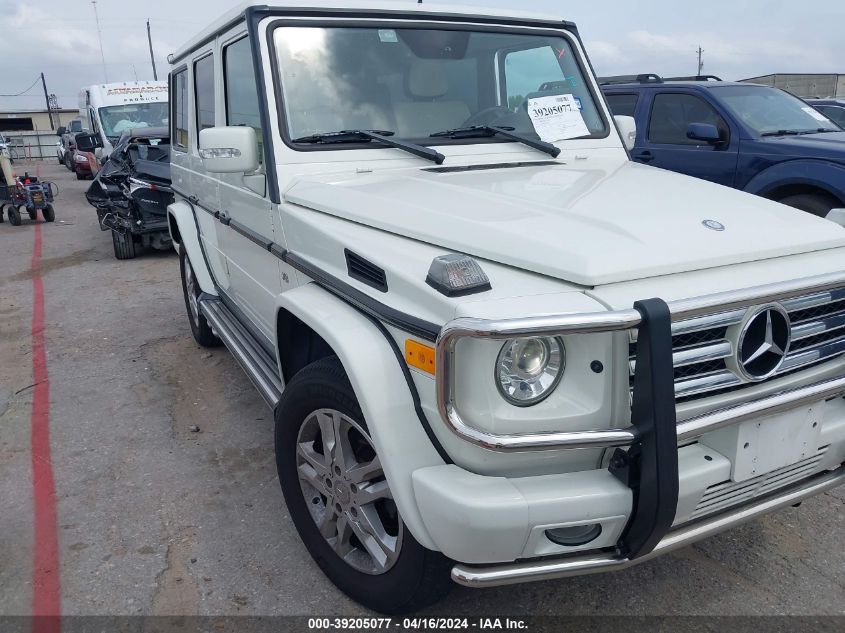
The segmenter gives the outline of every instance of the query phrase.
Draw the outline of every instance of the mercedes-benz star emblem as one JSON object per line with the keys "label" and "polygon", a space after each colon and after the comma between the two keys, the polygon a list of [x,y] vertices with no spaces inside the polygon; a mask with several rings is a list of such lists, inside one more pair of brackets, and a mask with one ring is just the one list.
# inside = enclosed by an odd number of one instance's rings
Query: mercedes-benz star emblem
{"label": "mercedes-benz star emblem", "polygon": [[788,353],[791,342],[791,325],[788,313],[779,304],[759,308],[747,321],[740,334],[737,356],[738,366],[747,379],[756,382],[769,378],[779,370]]}
{"label": "mercedes-benz star emblem", "polygon": [[722,232],[726,230],[726,226],[720,222],[711,219],[707,219],[702,222],[703,226],[713,231]]}

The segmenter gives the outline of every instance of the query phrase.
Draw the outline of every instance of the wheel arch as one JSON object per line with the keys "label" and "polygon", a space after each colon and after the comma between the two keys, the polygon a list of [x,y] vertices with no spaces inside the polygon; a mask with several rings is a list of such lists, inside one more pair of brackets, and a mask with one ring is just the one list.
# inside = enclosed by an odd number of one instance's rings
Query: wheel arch
{"label": "wheel arch", "polygon": [[195,218],[191,205],[183,201],[178,201],[168,206],[168,226],[171,239],[177,251],[185,249],[197,280],[203,292],[217,296],[217,292],[203,252]]}
{"label": "wheel arch", "polygon": [[[318,339],[327,347],[314,349],[330,352],[338,357],[347,375],[363,412],[398,508],[407,526],[422,545],[433,550],[437,549],[422,520],[413,489],[412,475],[415,470],[445,464],[415,413],[416,405],[399,361],[390,343],[382,332],[369,318],[314,283],[309,283],[280,295],[277,302],[277,339],[279,346],[283,343],[301,344],[303,340],[285,339],[286,333],[282,328],[298,324],[299,333],[311,337],[310,344]],[[285,355],[279,348],[280,369],[287,384],[294,375],[284,373],[282,362]]]}
{"label": "wheel arch", "polygon": [[845,205],[845,167],[828,161],[818,160],[796,160],[775,165],[756,175],[743,189],[747,192],[776,201],[793,195],[806,194],[819,194],[831,197]]}

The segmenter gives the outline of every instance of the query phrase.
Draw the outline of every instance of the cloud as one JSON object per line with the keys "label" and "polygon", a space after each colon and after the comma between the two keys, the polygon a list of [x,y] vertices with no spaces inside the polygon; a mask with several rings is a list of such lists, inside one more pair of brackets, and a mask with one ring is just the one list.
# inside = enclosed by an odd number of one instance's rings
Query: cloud
{"label": "cloud", "polygon": [[601,73],[610,74],[653,72],[664,75],[692,74],[696,71],[698,45],[703,48],[704,73],[723,75],[727,78],[738,78],[773,72],[841,72],[832,50],[819,43],[798,41],[770,31],[766,37],[729,37],[719,33],[697,32],[664,33],[645,30],[636,30],[624,34],[618,43],[593,42],[589,49]]}
{"label": "cloud", "polygon": [[595,64],[604,65],[618,64],[624,61],[625,57],[618,45],[609,42],[596,40],[587,43],[587,49],[591,59]]}
{"label": "cloud", "polygon": [[82,60],[99,51],[92,41],[89,33],[81,29],[65,26],[58,28],[49,25],[58,23],[51,16],[44,11],[21,3],[9,21],[11,28],[7,29],[4,38],[6,46],[14,47],[19,46],[23,50],[31,49],[32,34],[37,33],[40,39],[50,45],[38,49],[38,53],[48,59],[69,61],[75,58]]}

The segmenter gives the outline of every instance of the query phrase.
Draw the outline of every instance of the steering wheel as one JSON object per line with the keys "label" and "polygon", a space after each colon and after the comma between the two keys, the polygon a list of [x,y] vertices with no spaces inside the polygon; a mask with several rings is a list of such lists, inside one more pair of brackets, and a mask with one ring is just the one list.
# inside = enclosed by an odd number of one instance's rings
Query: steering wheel
{"label": "steering wheel", "polygon": [[483,109],[472,115],[462,123],[460,127],[466,127],[490,125],[495,122],[500,122],[501,119],[510,119],[516,115],[509,108],[502,106],[494,106]]}

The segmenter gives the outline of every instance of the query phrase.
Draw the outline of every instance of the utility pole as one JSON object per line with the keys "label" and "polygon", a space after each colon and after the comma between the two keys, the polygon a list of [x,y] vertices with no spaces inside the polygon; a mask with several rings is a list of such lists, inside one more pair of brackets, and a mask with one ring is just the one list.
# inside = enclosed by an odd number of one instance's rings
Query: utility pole
{"label": "utility pole", "polygon": [[97,8],[97,0],[92,0],[92,3],[94,10],[97,27],[98,37],[101,55],[104,74],[105,82],[108,83],[108,76],[102,40],[102,36],[99,18]]}
{"label": "utility pole", "polygon": [[46,104],[51,127],[51,129],[55,129],[53,117],[53,112],[51,107],[50,98],[47,90],[45,77],[43,71],[41,74],[41,78]]}
{"label": "utility pole", "polygon": [[155,60],[152,42],[151,33],[150,21],[148,18],[147,23],[147,28],[148,38],[151,60],[152,68],[155,82],[158,80]]}
{"label": "utility pole", "polygon": [[698,67],[697,76],[701,76],[702,75],[703,67],[703,49],[699,46],[698,51],[697,49],[698,57]]}

